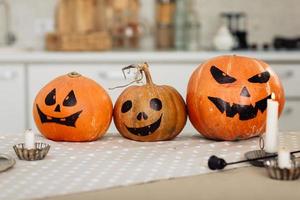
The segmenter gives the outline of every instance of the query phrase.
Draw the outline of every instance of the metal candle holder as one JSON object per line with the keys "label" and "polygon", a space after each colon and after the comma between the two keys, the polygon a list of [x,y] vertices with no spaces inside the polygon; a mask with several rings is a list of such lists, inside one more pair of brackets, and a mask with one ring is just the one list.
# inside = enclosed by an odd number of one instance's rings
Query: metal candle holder
{"label": "metal candle holder", "polygon": [[278,160],[276,159],[269,159],[264,162],[264,164],[270,178],[278,180],[295,180],[299,178],[300,176],[300,162],[293,159],[291,161],[291,168],[280,168],[278,165]]}
{"label": "metal candle holder", "polygon": [[[250,164],[257,167],[264,167],[264,161],[266,160],[260,159],[257,158],[262,158],[267,156],[276,155],[276,153],[269,153],[265,151],[264,150],[264,141],[263,137],[260,136],[259,139],[259,144],[260,150],[253,150],[245,153],[244,155],[246,159],[248,159]],[[254,159],[256,160],[253,160]]]}
{"label": "metal candle holder", "polygon": [[29,149],[25,148],[25,144],[23,143],[18,144],[13,146],[16,154],[20,160],[25,160],[30,161],[41,160],[45,158],[50,148],[50,145],[45,143],[35,143],[35,148],[33,149]]}

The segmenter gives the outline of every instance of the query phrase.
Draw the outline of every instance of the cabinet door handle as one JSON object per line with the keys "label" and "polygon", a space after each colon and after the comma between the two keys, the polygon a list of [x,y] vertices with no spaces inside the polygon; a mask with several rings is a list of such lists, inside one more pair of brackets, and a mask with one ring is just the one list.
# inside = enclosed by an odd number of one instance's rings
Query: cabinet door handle
{"label": "cabinet door handle", "polygon": [[294,75],[294,71],[292,70],[289,70],[285,71],[281,73],[278,74],[281,79],[288,79],[293,77]]}
{"label": "cabinet door handle", "polygon": [[289,107],[288,107],[285,109],[284,110],[282,114],[282,116],[288,116],[292,114],[293,113],[293,109]]}
{"label": "cabinet door handle", "polygon": [[122,73],[118,71],[119,72],[115,71],[111,71],[109,72],[101,71],[103,72],[99,72],[98,75],[99,78],[107,80],[120,80],[124,79],[124,77]]}
{"label": "cabinet door handle", "polygon": [[0,80],[4,81],[7,80],[12,80],[16,77],[17,73],[14,71],[3,71],[5,72],[1,72],[0,75]]}
{"label": "cabinet door handle", "polygon": [[[103,72],[99,72],[98,75],[99,78],[107,80],[125,80],[125,78],[122,72],[120,71],[101,71]],[[127,74],[126,72],[126,79],[133,79],[135,78],[135,74],[133,73],[129,73]]]}

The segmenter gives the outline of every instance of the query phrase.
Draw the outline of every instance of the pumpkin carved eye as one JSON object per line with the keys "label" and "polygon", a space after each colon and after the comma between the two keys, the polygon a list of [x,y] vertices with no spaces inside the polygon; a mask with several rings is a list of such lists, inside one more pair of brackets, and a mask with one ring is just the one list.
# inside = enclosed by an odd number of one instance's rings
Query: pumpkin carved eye
{"label": "pumpkin carved eye", "polygon": [[268,81],[270,77],[270,73],[268,71],[264,71],[266,72],[263,72],[252,77],[248,79],[249,82],[254,83],[264,83],[268,82]]}
{"label": "pumpkin carved eye", "polygon": [[64,100],[63,103],[64,106],[70,106],[68,107],[76,105],[77,101],[73,90],[71,90]]}
{"label": "pumpkin carved eye", "polygon": [[226,74],[226,73],[214,66],[213,65],[210,69],[210,71],[214,79],[220,84],[232,83],[236,81],[236,79]]}
{"label": "pumpkin carved eye", "polygon": [[45,100],[45,104],[49,106],[54,105],[56,102],[56,89],[54,89],[46,96]]}
{"label": "pumpkin carved eye", "polygon": [[125,113],[129,111],[132,107],[132,101],[131,100],[127,100],[127,101],[123,103],[121,110],[122,113]]}
{"label": "pumpkin carved eye", "polygon": [[150,100],[150,106],[152,109],[157,111],[161,110],[162,106],[162,102],[157,98],[154,98]]}
{"label": "pumpkin carved eye", "polygon": [[[272,70],[269,65],[258,59],[234,55],[230,56],[219,56],[209,60],[204,63],[193,72],[188,83],[186,100],[189,117],[191,122],[199,133],[205,137],[215,140],[227,140],[232,141],[246,139],[256,136],[262,135],[265,131],[266,113],[268,106],[267,102],[271,97],[273,92],[276,96],[276,100],[279,104],[278,113],[281,113],[285,102],[283,88],[277,75]],[[223,84],[218,83],[231,82],[236,80],[235,83]],[[227,75],[233,76],[234,78],[227,77]],[[222,74],[224,72],[227,74]]]}

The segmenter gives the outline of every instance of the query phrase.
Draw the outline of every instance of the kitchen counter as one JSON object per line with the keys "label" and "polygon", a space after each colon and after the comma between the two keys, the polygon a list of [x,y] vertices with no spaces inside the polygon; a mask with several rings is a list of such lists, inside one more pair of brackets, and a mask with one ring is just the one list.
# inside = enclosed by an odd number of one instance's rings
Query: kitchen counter
{"label": "kitchen counter", "polygon": [[285,63],[300,63],[300,51],[228,51],[230,52],[202,51],[196,52],[166,51],[146,52],[142,51],[136,52],[137,51],[111,52],[56,52],[34,51],[11,51],[9,52],[0,52],[0,62],[5,63],[29,63],[27,64],[36,63],[83,63],[112,62],[116,63],[141,62],[147,61],[156,62],[163,62],[184,63],[199,62],[216,56],[230,54],[242,55],[250,57],[254,57],[268,62]]}
{"label": "kitchen counter", "polygon": [[134,185],[125,187],[121,187],[105,190],[98,190],[90,192],[80,193],[53,197],[45,199],[52,200],[79,200],[83,199],[87,200],[92,199],[124,199],[136,200],[144,199],[159,200],[168,199],[177,200],[187,199],[191,200],[194,199],[217,200],[221,199],[240,200],[267,200],[265,199],[280,200],[284,199],[293,200],[300,200],[300,194],[299,190],[300,184],[299,180],[291,181],[281,181],[269,179],[264,168],[249,167],[234,169],[220,172],[183,178],[160,181],[144,184]]}

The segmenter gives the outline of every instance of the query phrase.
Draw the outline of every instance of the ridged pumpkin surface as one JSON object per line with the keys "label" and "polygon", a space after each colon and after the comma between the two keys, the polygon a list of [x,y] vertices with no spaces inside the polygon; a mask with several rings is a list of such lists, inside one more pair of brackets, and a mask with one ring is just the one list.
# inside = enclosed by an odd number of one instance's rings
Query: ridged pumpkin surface
{"label": "ridged pumpkin surface", "polygon": [[259,60],[251,58],[239,56],[221,56],[209,60],[205,62],[194,71],[189,81],[187,92],[187,103],[189,118],[195,128],[204,136],[211,139],[220,140],[237,140],[250,138],[261,134],[265,132],[266,119],[267,99],[271,98],[271,94],[275,93],[275,100],[279,102],[279,114],[282,111],[285,101],[283,88],[278,77],[267,64]]}
{"label": "ridged pumpkin surface", "polygon": [[87,141],[92,141],[97,139],[104,135],[108,128],[111,122],[113,109],[111,100],[106,91],[96,82],[88,78],[76,73],[72,73],[58,77],[50,82],[40,90],[35,99],[33,107],[33,114],[36,125],[41,133],[46,137],[52,140],[59,141],[74,141],[78,142]]}
{"label": "ridged pumpkin surface", "polygon": [[114,120],[116,127],[120,133],[122,135],[127,138],[138,141],[154,141],[169,140],[174,138],[181,132],[185,125],[187,117],[185,104],[183,99],[179,93],[172,87],[165,85],[158,86],[153,83],[148,69],[148,65],[145,64],[142,69],[145,74],[147,81],[146,85],[138,86],[131,86],[125,89],[118,98],[114,107]]}

